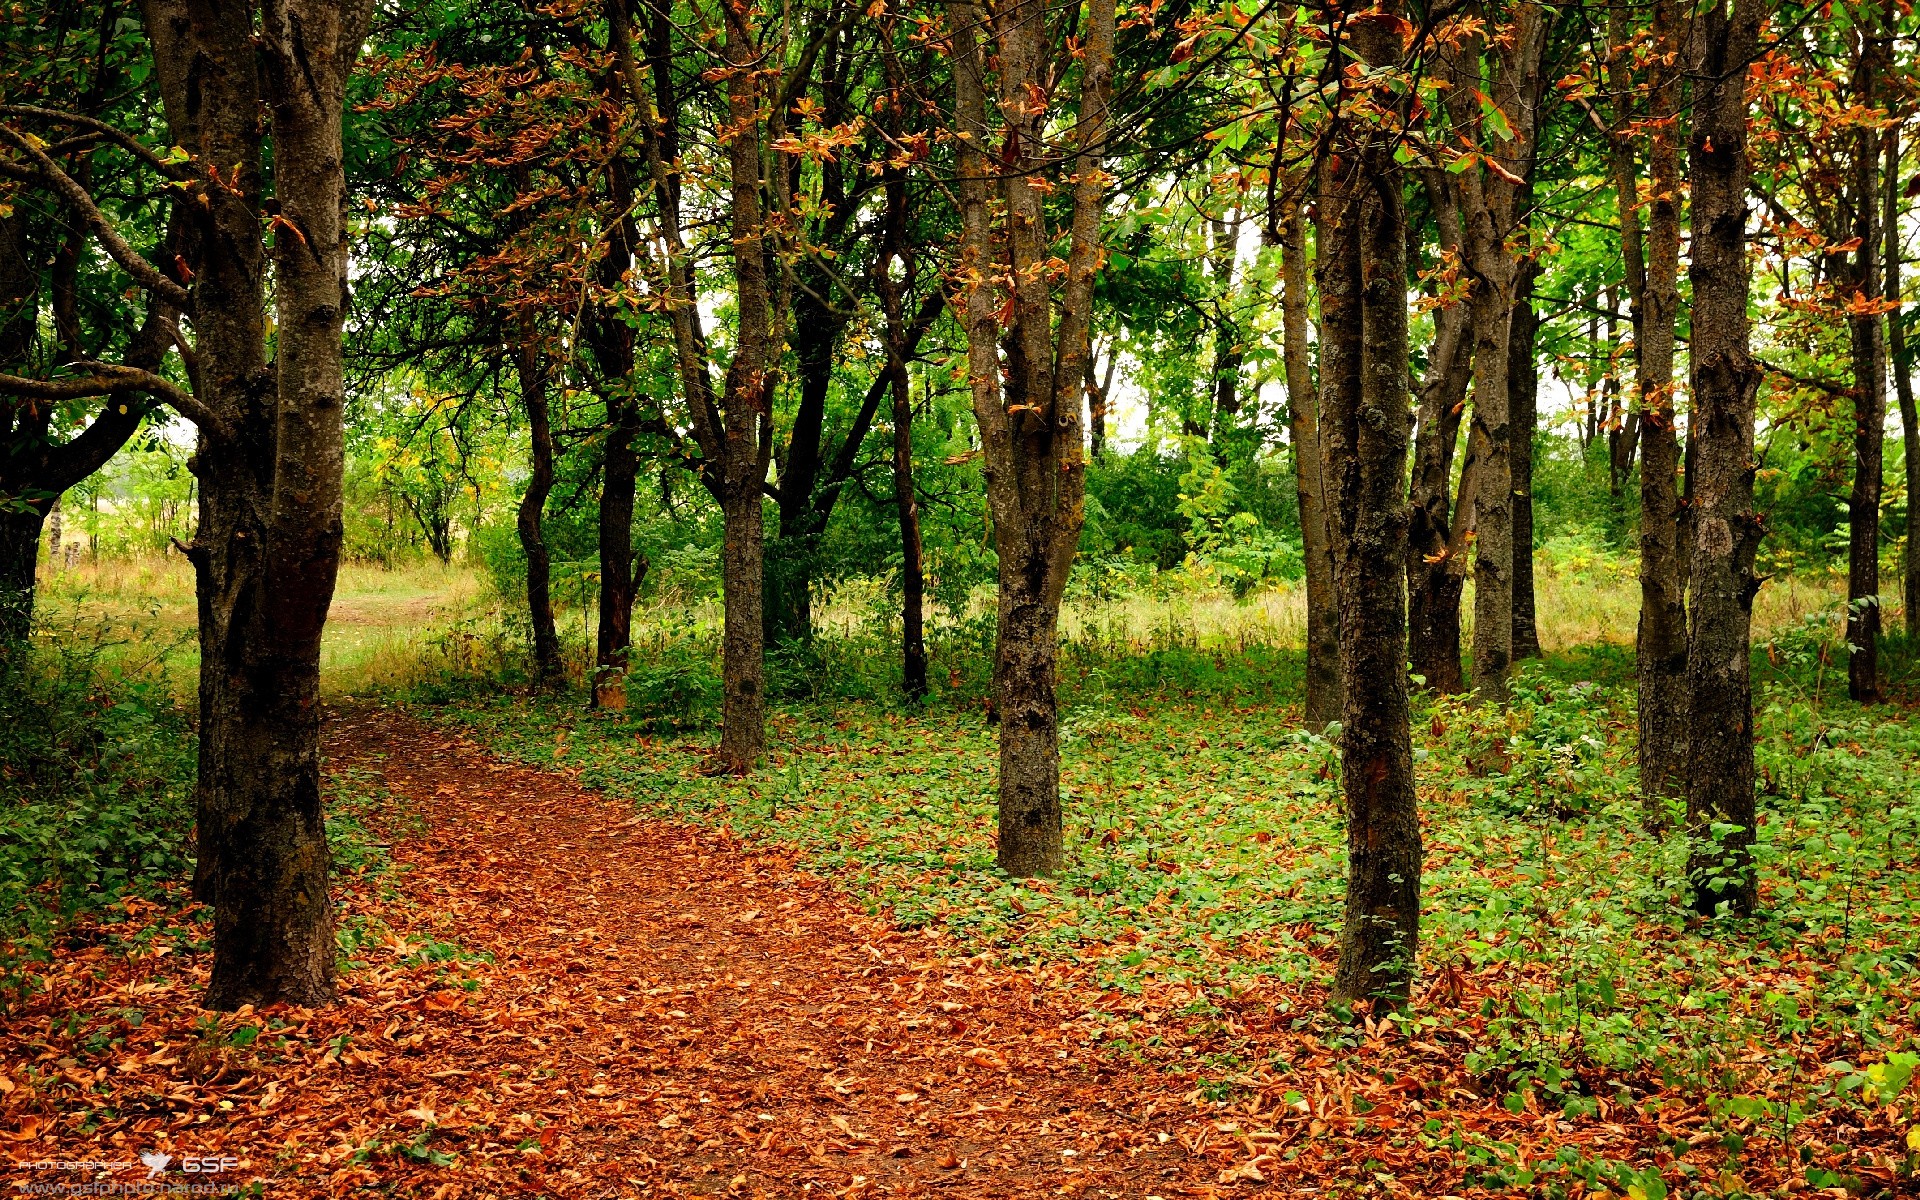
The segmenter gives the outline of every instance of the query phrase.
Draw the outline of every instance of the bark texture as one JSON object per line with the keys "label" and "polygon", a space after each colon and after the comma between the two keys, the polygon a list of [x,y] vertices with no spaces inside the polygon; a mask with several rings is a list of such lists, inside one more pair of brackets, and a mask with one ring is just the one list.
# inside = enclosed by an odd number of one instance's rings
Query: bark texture
{"label": "bark texture", "polygon": [[544,509],[554,483],[554,450],[545,364],[538,348],[528,343],[523,330],[523,342],[516,350],[516,364],[521,403],[528,421],[530,446],[530,469],[528,482],[516,512],[516,528],[527,566],[526,591],[536,683],[550,687],[562,677],[560,647],[551,595],[551,556],[545,540],[543,522]]}
{"label": "bark texture", "polygon": [[[1854,473],[1849,498],[1849,605],[1847,623],[1849,697],[1857,703],[1879,703],[1878,641],[1881,625],[1879,543],[1886,409],[1886,346],[1882,316],[1876,309],[1880,300],[1884,252],[1881,245],[1879,186],[1881,137],[1877,131],[1863,128],[1852,133],[1852,186],[1853,236],[1860,241],[1853,260],[1854,314],[1848,324],[1854,383]],[[1868,26],[1855,28],[1856,56],[1853,89],[1857,105],[1874,105],[1885,39]]]}
{"label": "bark texture", "polygon": [[[200,521],[190,554],[197,573],[202,668],[195,894],[214,909],[214,959],[206,1003],[216,1009],[281,1001],[316,1006],[331,997],[335,952],[319,785],[319,649],[336,573],[342,532],[343,388],[341,331],[348,297],[342,123],[345,86],[367,24],[369,4],[297,0],[265,5],[253,20],[196,0],[149,0],[145,12],[171,137],[204,164],[228,164],[227,186],[194,183],[191,302],[197,364],[193,372],[201,437],[192,465],[200,483]],[[262,237],[263,160],[271,136],[275,236],[270,248]],[[273,335],[267,335],[268,267],[272,270]]]}
{"label": "bark texture", "polygon": [[[1409,657],[1412,671],[1433,691],[1449,695],[1464,691],[1460,610],[1470,559],[1468,534],[1473,531],[1479,457],[1470,450],[1455,497],[1453,466],[1470,381],[1473,346],[1468,330],[1469,306],[1456,302],[1437,310],[1429,369],[1418,396],[1411,482],[1411,511],[1407,561],[1409,605]],[[1449,181],[1437,170],[1423,177],[1442,253],[1459,256],[1462,236],[1457,197]]]}
{"label": "bark texture", "polygon": [[[1920,631],[1920,506],[1911,499],[1920,493],[1920,409],[1916,408],[1912,379],[1911,351],[1907,339],[1908,310],[1905,305],[1888,313],[1889,366],[1902,422],[1905,490],[1907,494],[1905,540],[1902,564],[1902,598],[1905,629],[1910,639]],[[1886,132],[1886,170],[1882,186],[1882,229],[1885,245],[1885,294],[1889,300],[1902,301],[1901,267],[1902,263],[1898,206],[1901,147],[1897,127]]]}
{"label": "bark texture", "polygon": [[1304,717],[1307,729],[1321,731],[1342,717],[1343,704],[1337,595],[1319,415],[1320,401],[1312,382],[1307,281],[1306,223],[1298,196],[1287,198],[1281,220],[1283,353],[1295,482],[1305,561],[1307,615]]}
{"label": "bark texture", "polygon": [[1509,344],[1509,388],[1512,431],[1511,471],[1513,495],[1513,588],[1512,655],[1516,659],[1541,657],[1542,652],[1538,634],[1534,582],[1533,443],[1537,422],[1538,374],[1534,351],[1539,322],[1531,300],[1539,265],[1530,257],[1518,263]]}
{"label": "bark texture", "polygon": [[[1090,362],[1090,317],[1100,249],[1100,216],[1109,181],[1102,168],[1112,84],[1115,28],[1115,0],[1091,0],[1078,47],[1058,43],[1039,0],[1016,0],[988,14],[969,0],[953,0],[949,7],[956,87],[957,191],[961,209],[960,314],[967,337],[971,402],[982,440],[983,465],[998,560],[998,618],[993,692],[1000,716],[998,864],[1013,877],[1054,874],[1063,861],[1055,671],[1058,612],[1084,522],[1085,459],[1082,408]],[[1046,195],[1071,180],[1066,275],[1056,302],[1045,268],[1054,240],[1047,223]],[[1071,70],[1077,76],[1076,109],[1062,145],[1048,144],[1048,114],[1032,98]],[[988,84],[990,65],[997,76],[1000,145],[989,163]],[[1002,221],[988,211],[996,189],[1004,205]],[[1011,314],[1003,363],[1001,311]]]}
{"label": "bark texture", "polygon": [[[1671,0],[1657,0],[1653,14],[1654,57],[1647,72],[1649,97],[1647,231],[1642,262],[1629,261],[1628,290],[1634,332],[1636,407],[1641,458],[1639,579],[1641,602],[1636,645],[1639,737],[1638,748],[1643,824],[1652,831],[1665,827],[1669,799],[1683,796],[1687,740],[1687,656],[1686,575],[1679,480],[1681,457],[1676,426],[1673,384],[1677,318],[1681,180],[1674,122],[1678,112],[1683,31]],[[1625,142],[1626,192],[1619,196],[1622,226],[1638,225],[1638,201],[1629,136],[1621,130],[1615,145]],[[1616,166],[1616,189],[1624,184]]]}
{"label": "bark texture", "polygon": [[[1348,870],[1346,916],[1332,993],[1336,1002],[1375,998],[1391,1003],[1404,1002],[1417,961],[1423,851],[1414,785],[1405,664],[1405,566],[1409,516],[1404,483],[1409,441],[1407,264],[1402,175],[1388,130],[1343,118],[1316,172],[1321,313],[1321,434],[1339,590],[1340,641],[1345,679],[1342,775],[1347,821]],[[1398,66],[1404,48],[1394,27],[1381,20],[1356,25],[1351,42],[1363,61],[1374,67]]]}
{"label": "bark texture", "polygon": [[1751,605],[1760,583],[1753,564],[1763,529],[1753,507],[1755,399],[1762,372],[1750,354],[1747,306],[1751,279],[1746,236],[1746,194],[1750,171],[1745,80],[1757,43],[1762,7],[1758,0],[1720,0],[1699,15],[1696,87],[1688,153],[1692,200],[1692,466],[1690,485],[1693,509],[1690,594],[1689,737],[1686,777],[1687,827],[1692,846],[1688,868],[1694,906],[1708,914],[1724,901],[1736,912],[1751,912],[1757,900],[1750,852],[1756,820],[1750,651]]}
{"label": "bark texture", "polygon": [[[1513,651],[1514,556],[1510,339],[1519,265],[1508,241],[1522,216],[1518,203],[1522,181],[1531,176],[1540,92],[1540,63],[1548,31],[1545,9],[1525,1],[1510,8],[1503,36],[1476,35],[1444,55],[1452,83],[1447,103],[1454,130],[1503,166],[1500,173],[1483,161],[1450,176],[1458,194],[1463,230],[1463,261],[1472,283],[1473,390],[1472,439],[1479,447],[1473,552],[1475,592],[1472,681],[1474,693],[1487,703],[1504,703]],[[1494,74],[1485,92],[1506,116],[1507,136],[1487,120],[1480,102],[1482,59],[1491,59]]]}

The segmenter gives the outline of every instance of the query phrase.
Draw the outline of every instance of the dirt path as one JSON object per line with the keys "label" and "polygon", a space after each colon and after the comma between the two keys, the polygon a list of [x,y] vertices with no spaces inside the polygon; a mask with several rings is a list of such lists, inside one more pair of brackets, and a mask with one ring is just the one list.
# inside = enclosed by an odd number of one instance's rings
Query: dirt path
{"label": "dirt path", "polygon": [[[324,1108],[349,1115],[324,1146],[286,1164],[301,1175],[318,1168],[337,1189],[412,1175],[451,1183],[445,1197],[531,1190],[583,1195],[968,1196],[1193,1194],[1217,1172],[1158,1135],[1179,1100],[1102,1076],[1056,996],[1040,997],[1023,976],[939,955],[936,941],[894,933],[815,877],[716,832],[634,817],[628,805],[579,788],[563,777],[496,762],[472,747],[391,713],[365,709],[335,720],[330,736],[337,765],[374,771],[427,829],[394,845],[403,894],[421,923],[402,936],[432,955],[487,954],[477,990],[388,995],[378,984],[354,998],[402,1015],[365,1062],[346,1051]],[[411,1145],[430,1124],[435,1131],[411,1152],[355,1164],[348,1147]],[[432,1168],[433,1152],[455,1155],[450,1167]]]}

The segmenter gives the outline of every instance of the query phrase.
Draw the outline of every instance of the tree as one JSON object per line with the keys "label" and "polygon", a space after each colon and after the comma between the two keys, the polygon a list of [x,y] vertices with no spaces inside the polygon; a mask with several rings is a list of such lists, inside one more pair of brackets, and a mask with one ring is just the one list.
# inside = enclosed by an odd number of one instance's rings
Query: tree
{"label": "tree", "polygon": [[1902,595],[1905,626],[1910,638],[1920,633],[1920,506],[1913,498],[1920,493],[1920,406],[1916,406],[1912,382],[1912,358],[1906,335],[1910,315],[1904,302],[1900,274],[1902,254],[1899,212],[1901,145],[1898,122],[1887,130],[1885,175],[1880,189],[1883,205],[1882,232],[1885,242],[1884,292],[1886,299],[1900,305],[1887,313],[1889,362],[1902,423],[1904,484],[1907,497],[1904,548],[1902,564]]}
{"label": "tree", "polygon": [[1283,352],[1290,436],[1305,569],[1307,617],[1304,717],[1308,729],[1323,730],[1342,716],[1343,690],[1335,568],[1319,413],[1320,400],[1313,383],[1308,337],[1309,311],[1306,225],[1299,188],[1288,187],[1277,234],[1282,256],[1282,296]]}
{"label": "tree", "polygon": [[1696,908],[1710,915],[1723,900],[1737,912],[1751,912],[1757,901],[1757,884],[1750,866],[1756,819],[1750,643],[1752,601],[1761,583],[1753,567],[1763,528],[1753,502],[1756,396],[1762,372],[1749,350],[1748,300],[1751,278],[1746,231],[1749,176],[1747,75],[1758,49],[1762,5],[1756,0],[1716,0],[1698,16],[1694,103],[1688,148],[1693,237],[1689,273],[1693,291],[1691,370],[1695,456],[1690,586],[1689,731],[1686,779],[1687,831],[1693,844],[1688,869]]}
{"label": "tree", "polygon": [[[1347,823],[1348,869],[1345,922],[1333,989],[1335,1000],[1405,1000],[1417,960],[1423,851],[1415,796],[1405,660],[1405,563],[1409,516],[1404,483],[1409,441],[1409,361],[1404,174],[1394,155],[1404,123],[1405,89],[1396,93],[1385,80],[1399,75],[1410,25],[1389,6],[1353,15],[1328,9],[1329,89],[1336,94],[1315,183],[1321,328],[1321,433],[1339,595],[1341,660],[1345,680],[1342,777]],[[1338,44],[1344,38],[1369,75],[1348,73]]]}
{"label": "tree", "polygon": [[[150,0],[142,14],[169,140],[189,157],[175,163],[112,126],[88,125],[176,184],[180,194],[165,270],[135,250],[83,182],[64,171],[40,141],[9,132],[7,139],[30,173],[77,213],[88,237],[148,299],[148,325],[178,350],[190,386],[182,388],[136,353],[117,363],[80,361],[77,373],[53,379],[0,378],[0,390],[41,400],[146,393],[193,420],[200,438],[191,466],[200,484],[200,521],[188,554],[196,571],[201,657],[196,892],[214,911],[214,960],[206,1003],[215,1009],[283,1001],[318,1005],[331,996],[335,954],[319,784],[319,653],[342,537],[343,381],[341,331],[347,305],[346,200],[341,133],[346,79],[359,50],[371,5],[299,0],[234,13],[209,9],[197,0]],[[270,145],[273,168],[270,194],[264,167]]]}
{"label": "tree", "polygon": [[[1878,640],[1881,624],[1879,553],[1887,365],[1881,269],[1884,259],[1879,198],[1882,135],[1872,122],[1863,122],[1850,134],[1852,233],[1858,244],[1854,251],[1847,308],[1853,381],[1854,467],[1848,510],[1849,542],[1847,643],[1849,697],[1858,703],[1876,703],[1881,699],[1878,664]],[[1894,31],[1890,20],[1882,33],[1872,15],[1862,12],[1852,31],[1854,102],[1863,109],[1873,110]]]}
{"label": "tree", "polygon": [[1436,693],[1451,694],[1464,690],[1460,612],[1475,525],[1476,500],[1481,478],[1481,439],[1470,432],[1467,457],[1454,488],[1454,461],[1471,376],[1474,347],[1468,326],[1470,306],[1457,292],[1463,234],[1456,190],[1438,166],[1421,171],[1423,190],[1434,225],[1441,260],[1428,287],[1441,290],[1424,301],[1433,305],[1434,330],[1427,371],[1418,391],[1410,487],[1411,512],[1407,556],[1409,607],[1409,656],[1412,672]]}
{"label": "tree", "polygon": [[[1537,136],[1541,62],[1548,24],[1544,8],[1527,0],[1513,4],[1497,37],[1467,24],[1442,57],[1451,86],[1446,93],[1451,132],[1461,154],[1447,178],[1456,192],[1462,225],[1461,261],[1470,278],[1473,397],[1471,438],[1480,446],[1475,498],[1473,690],[1484,701],[1504,704],[1513,648],[1513,584],[1514,556],[1510,341],[1521,270],[1510,240],[1525,218],[1517,203],[1531,168]],[[1482,91],[1483,59],[1491,66],[1491,78]]]}
{"label": "tree", "polygon": [[[1101,259],[1100,220],[1109,180],[1102,168],[1114,63],[1115,0],[1089,0],[1083,31],[1055,34],[1038,0],[1015,0],[990,14],[971,0],[951,0],[947,9],[955,82],[956,189],[963,223],[957,277],[973,411],[978,424],[998,565],[998,618],[993,692],[1000,717],[998,864],[1013,877],[1053,874],[1062,862],[1055,668],[1058,614],[1084,522],[1085,452],[1081,412],[1089,368],[1093,283]],[[1066,251],[1057,303],[1047,198],[1058,190],[1069,196]],[[1075,79],[1075,105],[1062,144],[1049,140],[1054,93]],[[999,143],[991,164],[987,80],[997,66]],[[997,186],[1003,207],[997,254],[992,198]]]}
{"label": "tree", "polygon": [[[1635,380],[1630,420],[1641,458],[1639,573],[1641,602],[1636,644],[1639,731],[1638,752],[1644,826],[1656,830],[1665,826],[1667,799],[1683,794],[1687,739],[1687,675],[1686,574],[1678,474],[1681,462],[1674,399],[1681,185],[1675,123],[1679,112],[1684,31],[1671,0],[1654,0],[1646,59],[1645,122],[1635,122],[1631,64],[1637,44],[1624,6],[1609,13],[1606,71],[1616,110],[1614,127],[1607,129],[1609,166],[1615,193],[1633,337]],[[1634,136],[1645,129],[1649,180],[1644,231]]]}
{"label": "tree", "polygon": [[[156,406],[155,396],[138,385],[102,394],[71,378],[59,383],[46,378],[58,366],[115,358],[142,373],[156,371],[170,347],[167,308],[136,290],[129,298],[117,262],[88,253],[87,241],[126,219],[161,231],[153,256],[165,261],[178,251],[168,224],[169,200],[144,183],[155,174],[171,182],[185,178],[184,166],[156,152],[126,130],[147,134],[155,116],[149,94],[128,84],[146,49],[137,33],[124,30],[112,9],[82,5],[6,20],[0,71],[7,102],[0,105],[0,177],[12,185],[0,195],[0,373],[8,378],[0,384],[0,644],[24,639],[31,630],[42,525],[61,494],[97,472],[138,431]],[[41,161],[58,164],[58,174],[48,174]]]}

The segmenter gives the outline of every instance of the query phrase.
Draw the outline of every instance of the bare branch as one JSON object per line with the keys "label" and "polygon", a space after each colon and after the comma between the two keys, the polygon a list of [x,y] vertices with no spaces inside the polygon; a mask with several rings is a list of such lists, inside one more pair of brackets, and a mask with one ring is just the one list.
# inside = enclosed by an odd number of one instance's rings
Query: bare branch
{"label": "bare branch", "polygon": [[40,380],[0,373],[0,393],[53,401],[112,395],[125,392],[141,392],[151,394],[174,409],[210,435],[224,436],[226,424],[193,394],[155,373],[134,367],[88,361],[75,363],[92,374],[57,380]]}
{"label": "bare branch", "polygon": [[13,144],[34,160],[55,191],[74,207],[111,257],[140,285],[177,309],[190,313],[193,309],[192,297],[185,289],[163,274],[128,244],[99,209],[85,188],[71,178],[30,138],[7,126],[0,125],[0,138]]}

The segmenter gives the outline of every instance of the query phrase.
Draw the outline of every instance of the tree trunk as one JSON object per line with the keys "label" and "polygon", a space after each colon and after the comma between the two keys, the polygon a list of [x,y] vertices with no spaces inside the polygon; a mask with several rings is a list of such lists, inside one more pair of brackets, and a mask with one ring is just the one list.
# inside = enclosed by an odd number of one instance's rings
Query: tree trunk
{"label": "tree trunk", "polygon": [[[198,185],[193,283],[201,437],[194,464],[202,488],[199,526],[191,553],[197,573],[202,662],[196,895],[214,908],[214,957],[206,1004],[218,1010],[283,1001],[311,1007],[331,998],[335,955],[319,768],[319,652],[341,545],[344,390],[341,333],[347,298],[346,194],[341,131],[345,84],[367,23],[368,7],[313,0],[266,7],[257,36],[248,20],[207,21],[178,0],[150,0],[146,17],[171,135],[202,163],[230,164],[227,186]],[[268,365],[265,315],[267,251],[261,233],[263,133],[272,137],[277,231],[273,245],[274,361]]]}
{"label": "tree trunk", "polygon": [[1245,350],[1241,332],[1232,310],[1232,291],[1240,224],[1237,218],[1231,221],[1212,218],[1208,223],[1211,243],[1207,257],[1217,292],[1218,314],[1215,322],[1211,388],[1213,405],[1209,426],[1212,438],[1218,439],[1238,417],[1241,409],[1240,373],[1244,364]]}
{"label": "tree trunk", "polygon": [[893,456],[895,495],[902,545],[902,627],[903,689],[910,700],[919,701],[927,695],[927,656],[924,637],[924,589],[923,548],[913,477],[912,454],[912,409],[910,383],[903,359],[891,367],[892,374],[894,439]]}
{"label": "tree trunk", "polygon": [[1537,421],[1538,374],[1535,359],[1535,342],[1539,322],[1531,301],[1539,267],[1530,257],[1519,264],[1509,344],[1509,381],[1513,439],[1511,465],[1513,486],[1513,603],[1512,654],[1517,659],[1543,656],[1538,634],[1534,585],[1533,442]]}
{"label": "tree trunk", "polygon": [[[1904,307],[1889,311],[1887,321],[1890,367],[1902,420],[1904,472],[1907,499],[1902,588],[1904,623],[1910,641],[1920,634],[1920,501],[1920,413],[1914,398],[1911,355],[1906,337],[1907,313]],[[1901,149],[1898,126],[1887,131],[1886,164],[1882,192],[1885,251],[1885,295],[1893,301],[1902,301],[1900,270],[1902,263],[1898,204]]]}
{"label": "tree trunk", "polygon": [[[1656,54],[1649,68],[1649,92],[1653,121],[1650,129],[1648,227],[1643,270],[1629,273],[1635,335],[1636,384],[1641,460],[1639,570],[1641,601],[1636,643],[1638,694],[1638,752],[1643,824],[1650,832],[1665,828],[1668,799],[1684,795],[1687,746],[1688,649],[1686,579],[1679,480],[1681,457],[1676,427],[1673,383],[1677,320],[1681,188],[1678,145],[1672,123],[1678,114],[1682,31],[1670,0],[1656,0],[1653,17]],[[1630,193],[1622,197],[1621,223],[1639,225]]]}
{"label": "tree trunk", "polygon": [[632,530],[639,463],[634,447],[638,417],[631,399],[623,397],[608,402],[609,431],[604,451],[598,523],[599,574],[598,622],[591,704],[598,709],[624,710],[626,706],[625,678],[629,665],[634,594],[633,575],[634,555]]}
{"label": "tree trunk", "polygon": [[[1116,9],[1112,0],[1091,0],[1079,46],[1059,46],[1038,0],[1013,0],[985,22],[972,0],[954,0],[950,5],[958,140],[956,189],[962,220],[960,272],[972,405],[981,436],[987,492],[998,557],[998,637],[995,659],[995,696],[1000,709],[999,866],[1013,877],[1053,874],[1063,860],[1054,669],[1058,612],[1084,524],[1085,451],[1081,416],[1089,366],[1093,284],[1100,256],[1101,211],[1109,185],[1102,167],[1112,82]],[[1057,158],[1042,135],[1046,119],[1031,99],[1046,81],[1064,76],[1068,57],[1078,58],[1080,73],[1069,152]],[[1072,172],[1069,247],[1057,306],[1044,265],[1052,255],[1045,197],[1066,184],[1065,171]],[[998,74],[1002,143],[989,166],[986,82],[990,60]],[[989,207],[996,181],[1004,202],[1007,284],[1001,284]],[[1005,364],[1001,352],[1002,309],[1012,313]],[[982,28],[992,41],[988,54],[979,45]]]}
{"label": "tree trunk", "polygon": [[1002,562],[993,689],[1000,718],[997,864],[1009,875],[1018,878],[1056,875],[1063,859],[1055,673],[1058,603],[1044,592],[1045,561]]}
{"label": "tree trunk", "polygon": [[538,349],[525,341],[529,331],[523,330],[523,341],[515,353],[521,399],[528,420],[530,441],[530,476],[517,511],[517,531],[527,565],[526,587],[536,684],[550,687],[562,677],[560,647],[551,595],[551,557],[544,538],[543,511],[554,482],[554,451],[545,368]]}
{"label": "tree trunk", "polygon": [[40,506],[30,503],[18,508],[0,509],[0,646],[26,641],[31,631],[36,585],[36,574],[44,517]]}
{"label": "tree trunk", "polygon": [[[894,490],[902,553],[902,645],[903,691],[911,702],[923,701],[928,691],[924,620],[923,546],[914,483],[912,430],[913,414],[908,358],[918,338],[903,328],[903,292],[912,287],[917,276],[917,262],[908,243],[908,200],[904,170],[890,163],[882,168],[885,197],[885,246],[878,283],[886,321],[887,374],[892,404]],[[899,95],[904,80],[895,47],[896,22],[890,20],[883,27],[887,45],[883,62],[888,92]],[[893,138],[899,138],[898,106],[890,106]],[[899,263],[904,279],[893,279],[893,265]]]}
{"label": "tree trunk", "polygon": [[1089,355],[1089,424],[1090,460],[1098,462],[1106,451],[1106,421],[1109,397],[1119,355],[1117,337],[1110,347],[1104,372],[1097,381],[1094,360]]}
{"label": "tree trunk", "polygon": [[[1886,348],[1880,314],[1873,309],[1881,296],[1880,268],[1884,254],[1879,232],[1880,135],[1864,127],[1853,133],[1853,232],[1859,243],[1853,266],[1853,283],[1860,312],[1849,320],[1855,416],[1853,480],[1849,498],[1849,603],[1846,627],[1849,697],[1857,703],[1879,703],[1878,638],[1881,626],[1879,539],[1885,432]],[[1875,103],[1880,51],[1885,42],[1868,27],[1856,27],[1855,103],[1869,107]]]}
{"label": "tree trunk", "polygon": [[1691,555],[1687,825],[1692,847],[1688,869],[1695,909],[1710,915],[1722,901],[1741,913],[1751,912],[1758,899],[1750,852],[1756,821],[1750,647],[1751,605],[1760,583],[1753,564],[1763,529],[1753,507],[1755,405],[1761,371],[1750,355],[1747,308],[1751,278],[1745,231],[1748,178],[1746,75],[1757,45],[1762,3],[1753,0],[1720,0],[1697,17],[1700,52],[1689,152],[1692,205],[1692,448],[1693,551]]}
{"label": "tree trunk", "polygon": [[1320,400],[1314,391],[1310,361],[1305,222],[1298,198],[1288,198],[1281,228],[1283,350],[1290,434],[1304,558],[1307,613],[1304,718],[1307,729],[1320,731],[1341,718],[1343,705],[1338,610],[1319,419]]}
{"label": "tree trunk", "polygon": [[729,18],[725,56],[736,66],[726,88],[730,114],[737,131],[728,145],[731,226],[735,248],[734,271],[739,313],[735,352],[726,376],[724,412],[718,444],[718,498],[722,507],[724,619],[722,643],[723,733],[709,771],[743,774],[757,767],[765,757],[764,522],[762,499],[771,452],[772,369],[779,355],[772,311],[773,296],[763,251],[771,234],[762,206],[760,114],[765,81],[744,66],[759,57],[741,22]]}
{"label": "tree trunk", "polygon": [[1487,47],[1481,34],[1457,49],[1452,67],[1456,84],[1447,97],[1457,135],[1476,139],[1485,154],[1504,159],[1504,175],[1479,164],[1451,176],[1461,198],[1464,262],[1472,281],[1473,392],[1472,437],[1479,445],[1473,552],[1475,595],[1472,680],[1475,694],[1484,702],[1505,704],[1513,647],[1514,550],[1510,342],[1519,266],[1506,242],[1516,227],[1517,181],[1531,177],[1538,109],[1539,69],[1547,23],[1541,6],[1528,1],[1512,9],[1512,28],[1491,49],[1497,63],[1492,99],[1508,117],[1507,137],[1487,123],[1477,85]]}
{"label": "tree trunk", "polygon": [[[1473,530],[1474,499],[1478,470],[1471,443],[1456,499],[1453,492],[1453,466],[1471,373],[1472,342],[1467,336],[1468,307],[1462,302],[1437,309],[1430,367],[1419,394],[1410,488],[1411,508],[1407,561],[1409,604],[1409,657],[1412,671],[1433,692],[1450,695],[1464,691],[1460,613],[1467,566],[1467,534]],[[1434,213],[1441,248],[1458,254],[1462,240],[1457,196],[1447,180],[1436,172],[1426,175],[1426,191]]]}
{"label": "tree trunk", "polygon": [[[1321,433],[1339,589],[1340,639],[1345,688],[1342,769],[1349,858],[1344,931],[1331,995],[1339,1003],[1372,997],[1394,1004],[1404,1002],[1417,964],[1423,850],[1415,793],[1405,665],[1405,570],[1409,516],[1404,483],[1410,434],[1407,386],[1409,366],[1405,211],[1393,137],[1356,122],[1318,165],[1319,270],[1321,302]],[[1401,62],[1401,39],[1382,21],[1355,26],[1352,41],[1361,59],[1377,68]]]}
{"label": "tree trunk", "polygon": [[[846,321],[822,299],[832,281],[821,276],[797,294],[793,338],[801,398],[788,436],[786,458],[779,465],[778,532],[766,564],[765,638],[771,643],[812,640],[811,584],[819,571],[820,544],[827,521],[814,500],[822,465],[827,399],[833,377],[835,356]],[[863,437],[867,429],[863,425],[848,436]]]}

